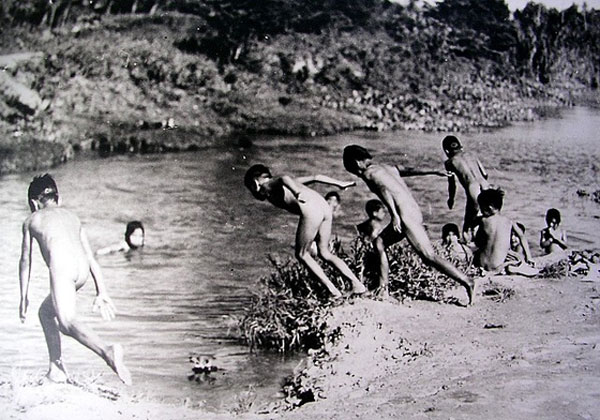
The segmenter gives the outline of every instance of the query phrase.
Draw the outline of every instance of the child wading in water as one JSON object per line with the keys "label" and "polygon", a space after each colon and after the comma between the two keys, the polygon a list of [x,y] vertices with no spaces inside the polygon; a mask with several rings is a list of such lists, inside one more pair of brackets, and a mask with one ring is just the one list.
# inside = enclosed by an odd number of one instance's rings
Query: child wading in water
{"label": "child wading in water", "polygon": [[[389,165],[373,163],[371,154],[364,148],[357,145],[346,146],[343,153],[343,162],[346,170],[364,180],[371,191],[377,195],[387,208],[392,218],[390,225],[384,229],[383,234],[392,230],[395,237],[386,243],[386,238],[382,239],[383,248],[399,241],[406,237],[413,248],[427,265],[432,266],[448,276],[463,286],[467,292],[469,304],[472,304],[473,296],[474,282],[449,262],[436,255],[432,244],[423,225],[423,217],[420,209],[403,179],[402,176],[433,175],[446,176],[446,174],[436,171],[417,171]],[[383,296],[388,295],[389,264],[385,250],[380,251],[380,269],[379,294]],[[387,239],[393,235],[386,235]],[[382,247],[376,247],[379,251]]]}
{"label": "child wading in water", "polygon": [[120,243],[100,249],[95,253],[98,255],[104,255],[115,252],[126,252],[138,249],[144,246],[145,238],[145,231],[143,225],[140,221],[132,221],[127,224],[124,236],[124,240]]}
{"label": "child wading in water", "polygon": [[479,208],[477,202],[477,197],[481,191],[490,187],[487,180],[488,176],[481,163],[475,155],[469,152],[465,152],[461,143],[455,136],[446,136],[442,142],[442,147],[448,158],[445,163],[445,168],[452,176],[448,177],[448,189],[449,197],[447,203],[449,208],[453,209],[456,190],[456,177],[464,188],[466,195],[466,203],[463,227],[463,235],[465,240],[469,241],[472,239],[473,231],[476,225]]}
{"label": "child wading in water", "polygon": [[272,204],[300,217],[296,235],[295,254],[297,259],[306,266],[309,271],[318,278],[334,297],[342,297],[341,293],[327,277],[324,271],[310,253],[311,244],[316,240],[318,252],[322,259],[333,266],[346,278],[351,281],[353,294],[362,294],[366,292],[366,288],[343,261],[329,250],[329,242],[331,234],[332,218],[332,208],[319,193],[309,188],[305,184],[316,182],[337,186],[344,189],[356,184],[352,182],[342,182],[322,175],[294,178],[286,175],[278,177],[273,177],[268,167],[258,164],[248,169],[245,175],[244,184],[255,198],[262,201],[266,199]]}
{"label": "child wading in water", "polygon": [[19,270],[21,298],[19,312],[21,322],[25,321],[29,304],[28,293],[30,278],[33,238],[37,241],[45,262],[49,269],[50,285],[50,295],[46,297],[39,309],[39,317],[45,337],[49,354],[49,370],[47,376],[51,381],[64,382],[69,379],[62,358],[60,333],[70,336],[100,356],[125,384],[131,384],[130,373],[123,363],[123,350],[120,344],[107,345],[90,329],[79,321],[76,312],[76,293],[85,283],[90,273],[95,283],[97,295],[92,306],[94,310],[99,309],[104,319],[111,320],[115,315],[115,308],[106,291],[100,268],[93,256],[86,234],[77,216],[58,206],[58,190],[55,182],[49,174],[34,178],[29,187],[28,199],[32,214],[24,221],[22,247]]}

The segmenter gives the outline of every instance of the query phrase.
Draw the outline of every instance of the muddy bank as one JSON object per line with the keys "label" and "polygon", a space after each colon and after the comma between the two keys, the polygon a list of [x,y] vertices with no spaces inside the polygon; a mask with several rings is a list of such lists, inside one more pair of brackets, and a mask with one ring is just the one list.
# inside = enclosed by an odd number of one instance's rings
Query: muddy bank
{"label": "muddy bank", "polygon": [[[567,418],[597,418],[600,414],[598,399],[600,359],[600,334],[597,327],[599,321],[600,283],[597,277],[572,276],[568,277],[527,279],[515,276],[480,279],[476,304],[469,308],[423,301],[406,302],[402,304],[357,300],[334,309],[329,322],[330,331],[338,330],[336,341],[313,353],[297,370],[297,377],[316,402],[307,402],[291,412],[280,409],[265,414],[274,407],[253,407],[251,398],[241,395],[234,411],[219,413],[204,413],[201,407],[188,407],[184,401],[176,405],[150,402],[135,394],[135,388],[112,388],[86,380],[84,386],[40,385],[14,374],[0,383],[0,403],[8,418],[38,420],[59,416],[93,418],[114,419],[138,417],[147,419],[188,418],[220,419],[224,418],[296,420],[354,418],[462,418],[466,419],[497,418],[501,419],[528,418],[560,419]],[[288,397],[288,403],[301,403]]]}

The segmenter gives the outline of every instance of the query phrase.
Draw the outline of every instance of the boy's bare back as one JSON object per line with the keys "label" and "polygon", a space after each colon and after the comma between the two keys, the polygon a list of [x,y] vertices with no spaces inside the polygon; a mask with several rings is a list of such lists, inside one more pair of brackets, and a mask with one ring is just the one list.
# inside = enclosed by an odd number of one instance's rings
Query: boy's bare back
{"label": "boy's bare back", "polygon": [[487,217],[482,217],[480,223],[475,240],[475,242],[478,247],[477,256],[479,265],[486,270],[494,270],[504,263],[510,249],[510,244],[512,228],[512,221],[501,214],[497,214]]}
{"label": "boy's bare back", "polygon": [[51,274],[51,279],[56,280],[63,278],[73,281],[78,285],[83,284],[89,275],[90,268],[85,248],[81,240],[81,224],[79,218],[68,210],[58,207],[47,207],[33,213],[24,223],[24,234],[26,229],[38,243],[42,254]]}

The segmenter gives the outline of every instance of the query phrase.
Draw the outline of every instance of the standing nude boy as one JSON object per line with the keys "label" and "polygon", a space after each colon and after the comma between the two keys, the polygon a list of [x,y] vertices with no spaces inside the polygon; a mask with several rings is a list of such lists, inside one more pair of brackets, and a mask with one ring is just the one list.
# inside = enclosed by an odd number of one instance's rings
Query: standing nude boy
{"label": "standing nude boy", "polygon": [[329,246],[332,224],[332,208],[318,192],[309,188],[305,184],[318,182],[345,188],[356,185],[352,182],[342,182],[326,176],[321,175],[293,178],[287,175],[273,177],[268,167],[261,164],[256,164],[249,168],[244,179],[245,185],[254,197],[262,201],[266,199],[272,204],[300,217],[296,234],[295,253],[296,257],[313,275],[317,277],[335,298],[342,297],[341,293],[329,279],[316,260],[312,257],[310,252],[311,244],[316,241],[318,252],[322,259],[336,268],[352,285],[352,292],[356,295],[366,293],[366,288],[358,279],[342,259],[331,253]]}
{"label": "standing nude boy", "polygon": [[453,209],[456,190],[456,177],[464,188],[466,195],[466,204],[463,228],[463,237],[467,240],[471,239],[476,225],[479,208],[477,202],[477,197],[481,191],[489,188],[488,180],[488,175],[480,162],[475,155],[469,152],[465,152],[461,143],[455,136],[446,136],[442,142],[442,147],[448,158],[445,163],[445,168],[452,176],[448,176],[448,189],[449,197],[447,203],[449,208]]}
{"label": "standing nude boy", "polygon": [[28,199],[32,214],[24,221],[22,248],[19,268],[21,297],[19,310],[21,322],[25,321],[28,308],[28,292],[30,279],[33,238],[37,241],[45,262],[49,269],[50,285],[50,293],[40,306],[39,317],[45,337],[49,354],[49,369],[47,376],[51,381],[64,382],[69,380],[62,358],[61,340],[60,333],[70,336],[100,356],[125,384],[131,384],[130,373],[123,363],[123,352],[120,344],[105,345],[98,336],[78,319],[76,312],[76,293],[85,283],[90,273],[95,283],[97,295],[92,306],[94,310],[99,309],[104,319],[111,320],[115,315],[115,307],[106,292],[100,267],[94,258],[85,233],[77,216],[58,206],[58,191],[55,180],[48,174],[34,178],[29,187]]}
{"label": "standing nude boy", "polygon": [[[408,241],[425,263],[437,269],[465,287],[470,305],[472,303],[474,282],[449,262],[436,255],[432,244],[425,230],[421,211],[402,177],[404,176],[433,175],[445,176],[444,173],[433,171],[418,171],[372,162],[372,157],[366,149],[357,145],[346,146],[342,155],[345,168],[351,173],[363,179],[371,191],[376,194],[386,206],[392,218],[390,225],[384,231],[393,230],[397,236],[393,242],[384,245],[388,246],[406,237]],[[380,295],[385,296],[388,292],[388,263],[385,251],[380,254]]]}

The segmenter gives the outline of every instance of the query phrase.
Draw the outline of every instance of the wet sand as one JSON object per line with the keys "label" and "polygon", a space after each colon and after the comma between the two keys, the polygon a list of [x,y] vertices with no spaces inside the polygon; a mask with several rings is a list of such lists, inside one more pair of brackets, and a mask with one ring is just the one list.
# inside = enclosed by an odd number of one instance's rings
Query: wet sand
{"label": "wet sand", "polygon": [[251,406],[242,394],[236,412],[206,413],[199,407],[188,407],[184,403],[172,405],[145,402],[143,396],[132,394],[135,387],[103,388],[100,380],[84,389],[69,385],[33,385],[13,371],[13,378],[2,378],[0,389],[0,405],[7,418],[36,420],[63,418],[112,419],[134,418],[155,419],[211,419],[236,418],[301,420],[355,418],[361,419],[424,418],[499,419],[532,418],[555,419],[574,418],[591,419],[600,417],[600,335],[599,322],[600,282],[574,277],[555,279],[530,279],[514,276],[502,276],[491,280],[480,279],[476,304],[468,308],[431,302],[416,301],[399,304],[360,300],[336,308],[329,323],[331,328],[342,327],[343,337],[328,349],[329,357],[316,366],[307,361],[304,372],[319,398],[315,403],[308,403],[293,411],[258,414],[264,407]]}

